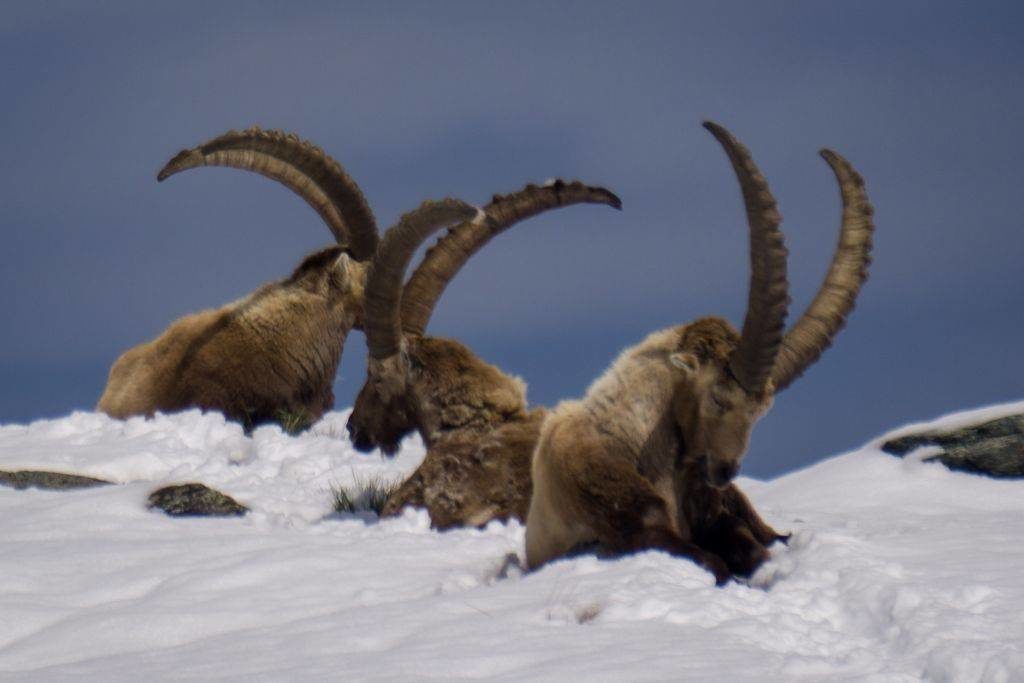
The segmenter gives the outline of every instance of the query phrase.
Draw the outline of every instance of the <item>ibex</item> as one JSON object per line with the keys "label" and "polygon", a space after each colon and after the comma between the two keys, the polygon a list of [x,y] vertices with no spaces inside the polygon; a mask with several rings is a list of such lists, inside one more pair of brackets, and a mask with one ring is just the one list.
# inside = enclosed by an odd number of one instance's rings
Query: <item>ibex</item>
{"label": "ibex", "polygon": [[362,302],[367,266],[377,250],[378,236],[375,220],[361,190],[339,164],[319,149],[293,135],[253,128],[240,132],[233,131],[178,154],[158,173],[159,182],[181,171],[202,166],[226,166],[255,172],[288,186],[319,213],[338,243],[307,256],[288,278],[265,285],[236,302],[180,318],[155,339],[124,352],[113,365],[97,409],[119,418],[194,407],[223,411],[228,418],[250,426],[292,415],[312,423],[334,404],[332,385],[348,331],[362,325]]}
{"label": "ibex", "polygon": [[872,213],[861,178],[845,159],[828,149],[821,152],[838,180],[844,209],[839,242],[826,277],[815,299],[795,326],[783,335],[788,303],[787,257],[775,201],[748,151],[719,125],[703,124],[724,147],[739,180],[749,225],[752,270],[747,311],[741,334],[722,318],[706,318],[651,334],[639,344],[624,351],[581,400],[560,403],[545,420],[532,462],[533,492],[526,528],[526,560],[531,569],[581,549],[597,548],[614,554],[654,548],[691,559],[714,574],[719,585],[735,574],[750,574],[766,556],[764,546],[776,536],[728,486],[740,467],[754,423],[770,408],[775,394],[785,389],[821,355],[841,329],[867,276],[873,230]]}
{"label": "ibex", "polygon": [[403,289],[403,276],[413,252],[431,233],[387,233],[369,272],[366,289],[365,328],[369,350],[368,377],[358,396],[347,426],[356,448],[367,451],[377,446],[390,455],[395,452],[402,437],[418,430],[429,450],[424,461],[389,499],[381,514],[393,515],[407,505],[427,507],[433,525],[441,529],[457,525],[481,525],[492,519],[525,518],[529,497],[529,463],[544,411],[527,407],[525,383],[484,362],[458,341],[425,335],[428,320],[446,285],[469,259],[493,237],[526,218],[556,207],[585,203],[622,207],[618,197],[603,188],[559,181],[543,186],[530,186],[510,196],[496,196],[483,209],[484,218],[466,222],[453,228],[431,248]]}

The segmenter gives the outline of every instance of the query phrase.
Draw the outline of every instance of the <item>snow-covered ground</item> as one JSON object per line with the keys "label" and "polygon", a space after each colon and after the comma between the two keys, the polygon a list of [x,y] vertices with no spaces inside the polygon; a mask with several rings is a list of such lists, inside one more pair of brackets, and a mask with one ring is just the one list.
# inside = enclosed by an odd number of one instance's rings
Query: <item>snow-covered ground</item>
{"label": "snow-covered ground", "polygon": [[[715,588],[711,576],[690,563],[652,552],[613,561],[584,557],[552,564],[533,574],[498,577],[506,554],[522,552],[523,526],[493,524],[484,530],[431,531],[425,513],[412,511],[394,520],[331,516],[331,487],[375,476],[398,478],[418,465],[423,446],[411,440],[394,461],[355,453],[344,437],[345,413],[330,414],[308,434],[290,438],[275,428],[260,428],[250,438],[218,416],[191,413],[123,423],[90,413],[0,429],[0,469],[51,469],[116,480],[120,486],[65,492],[0,490],[0,680],[344,680],[823,681],[1024,681],[1024,483],[954,473],[911,456],[901,460],[877,451],[877,442],[772,481],[739,480],[764,516],[778,528],[795,534],[750,583]],[[181,519],[146,510],[146,497],[159,484],[195,480],[229,493],[254,510],[242,519]],[[1024,409],[1023,403],[990,410],[971,419]]]}

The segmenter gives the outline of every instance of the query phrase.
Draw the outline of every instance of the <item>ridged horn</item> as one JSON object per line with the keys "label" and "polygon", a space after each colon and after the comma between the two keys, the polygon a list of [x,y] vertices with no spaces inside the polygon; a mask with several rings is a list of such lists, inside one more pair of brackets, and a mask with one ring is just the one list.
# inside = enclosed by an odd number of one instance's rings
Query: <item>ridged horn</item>
{"label": "ridged horn", "polygon": [[241,132],[231,131],[193,148],[181,151],[160,170],[156,180],[162,181],[179,172],[202,166],[223,166],[251,171],[280,182],[296,193],[318,213],[328,226],[338,243],[346,245],[357,259],[366,260],[374,255],[378,241],[376,222],[363,193],[355,182],[336,161],[319,148],[293,134],[252,127]]}
{"label": "ridged horn", "polygon": [[482,214],[474,207],[453,198],[439,201],[428,201],[415,210],[402,216],[398,224],[388,230],[382,239],[378,253],[369,270],[364,299],[364,328],[370,357],[376,359],[387,358],[399,352],[401,336],[400,301],[402,294],[402,283],[408,264],[417,248],[432,234],[442,227]]}
{"label": "ridged horn", "polygon": [[827,274],[817,294],[800,319],[785,335],[771,375],[777,392],[783,390],[803,373],[831,344],[852,310],[861,287],[868,277],[874,227],[872,218],[873,208],[867,197],[863,179],[843,157],[827,148],[819,152],[831,168],[838,182],[842,203],[842,220],[838,243]]}
{"label": "ridged horn", "polygon": [[435,307],[447,285],[470,258],[493,238],[521,221],[551,209],[578,204],[603,204],[621,210],[621,200],[613,193],[605,188],[588,186],[578,181],[566,182],[559,180],[540,186],[530,184],[520,191],[506,196],[496,195],[483,209],[491,221],[467,221],[452,228],[429,249],[403,289],[401,313],[402,326],[405,333],[424,334]]}
{"label": "ridged horn", "polygon": [[751,271],[747,308],[740,341],[730,360],[729,366],[733,375],[748,392],[756,393],[763,390],[771,373],[782,339],[789,300],[787,276],[787,252],[780,229],[781,217],[766,181],[753,161],[748,150],[721,126],[707,120],[703,126],[712,133],[726,151],[741,187],[749,228]]}

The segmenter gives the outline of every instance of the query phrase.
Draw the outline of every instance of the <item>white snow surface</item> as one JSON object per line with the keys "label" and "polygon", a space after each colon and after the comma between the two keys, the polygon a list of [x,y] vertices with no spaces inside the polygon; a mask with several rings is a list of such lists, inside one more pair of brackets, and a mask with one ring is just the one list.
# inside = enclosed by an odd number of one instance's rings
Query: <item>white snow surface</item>
{"label": "white snow surface", "polygon": [[[878,442],[771,481],[738,480],[767,521],[795,535],[750,582],[715,588],[711,576],[688,561],[652,551],[612,561],[583,557],[553,563],[534,573],[499,572],[508,553],[522,555],[523,526],[493,523],[483,530],[431,531],[425,512],[409,510],[397,519],[331,515],[331,487],[375,476],[398,479],[414,469],[424,454],[419,440],[409,439],[395,460],[354,452],[344,435],[345,412],[330,414],[303,436],[290,437],[276,428],[262,427],[249,436],[217,415],[194,412],[121,422],[93,413],[0,428],[0,469],[50,469],[111,479],[120,485],[68,492],[0,489],[0,681],[240,680],[261,681],[583,680],[588,681],[1024,681],[1024,483],[949,472],[938,464],[878,452]],[[160,484],[198,480],[234,496],[254,511],[241,519],[172,518],[146,509],[147,495]],[[1024,410],[1020,403],[972,413],[971,420]],[[917,428],[962,424],[966,418],[956,414]]]}

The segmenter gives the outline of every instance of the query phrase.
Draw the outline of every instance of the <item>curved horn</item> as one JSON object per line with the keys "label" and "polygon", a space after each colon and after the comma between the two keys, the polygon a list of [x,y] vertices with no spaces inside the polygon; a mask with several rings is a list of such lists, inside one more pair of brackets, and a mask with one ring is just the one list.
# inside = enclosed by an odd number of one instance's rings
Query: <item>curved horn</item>
{"label": "curved horn", "polygon": [[454,199],[447,199],[437,202],[427,201],[417,209],[402,216],[399,223],[386,232],[367,276],[364,303],[364,328],[370,357],[376,359],[388,358],[398,352],[402,333],[399,307],[402,283],[407,266],[415,251],[427,237],[440,228],[458,221],[464,221],[475,215],[484,215],[474,207]]}
{"label": "curved horn", "polygon": [[507,196],[497,195],[482,210],[492,219],[486,222],[468,221],[452,228],[430,248],[404,288],[402,297],[401,318],[403,330],[408,333],[423,334],[435,307],[446,286],[470,258],[493,238],[518,222],[554,208],[585,203],[607,205],[621,210],[621,200],[613,193],[605,188],[588,186],[578,181],[567,183],[560,179],[542,186],[528,185],[522,190]]}
{"label": "curved horn", "polygon": [[754,163],[747,149],[722,127],[707,120],[703,126],[712,133],[726,151],[740,184],[749,226],[751,270],[747,309],[740,341],[730,360],[730,370],[742,386],[749,392],[762,391],[770,375],[781,343],[789,299],[786,266],[787,252],[779,226],[781,217],[776,208],[776,203],[764,178]]}
{"label": "curved horn", "polygon": [[194,148],[181,151],[166,164],[156,176],[159,182],[181,171],[202,166],[225,166],[251,171],[280,182],[295,192],[319,214],[340,244],[346,244],[358,260],[370,259],[375,252],[378,238],[375,219],[360,188],[335,160],[314,145],[294,135],[274,130],[264,131],[255,126],[240,132],[234,130],[212,139]]}
{"label": "curved horn", "polygon": [[804,372],[832,343],[854,305],[861,287],[868,277],[874,227],[872,219],[873,209],[867,198],[863,179],[844,158],[831,150],[823,149],[820,153],[832,169],[839,185],[843,209],[839,240],[827,274],[815,298],[799,320],[785,335],[771,375],[777,392],[783,390]]}

